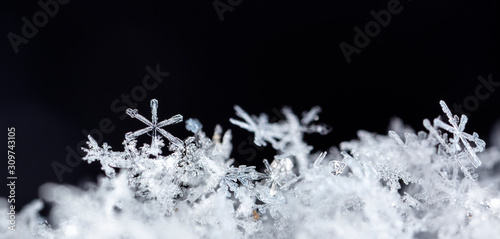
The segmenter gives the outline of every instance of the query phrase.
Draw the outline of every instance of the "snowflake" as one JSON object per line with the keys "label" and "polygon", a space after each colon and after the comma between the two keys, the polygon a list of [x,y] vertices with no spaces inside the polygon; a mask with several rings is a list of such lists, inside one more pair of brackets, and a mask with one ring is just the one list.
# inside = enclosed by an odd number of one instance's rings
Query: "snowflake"
{"label": "snowflake", "polygon": [[[479,138],[479,135],[475,132],[471,135],[463,131],[468,120],[467,116],[463,115],[459,118],[457,115],[453,115],[444,101],[440,101],[441,106],[448,119],[449,124],[445,123],[439,118],[434,119],[432,126],[430,121],[426,119],[423,122],[425,128],[429,130],[429,136],[437,140],[440,148],[440,153],[446,156],[453,158],[458,164],[463,172],[468,178],[475,179],[476,175],[473,173],[473,169],[466,167],[462,161],[467,160],[471,163],[473,167],[478,168],[482,164],[476,153],[484,150],[485,146],[485,142]],[[453,137],[449,138],[446,133],[440,134],[439,129],[441,129],[452,134]],[[471,146],[471,142],[474,142],[475,147]]]}
{"label": "snowflake", "polygon": [[270,165],[267,159],[264,159],[263,161],[266,168],[266,172],[268,176],[267,184],[271,186],[269,194],[272,196],[276,195],[278,185],[282,189],[288,189],[289,186],[298,180],[297,176],[292,172],[294,165],[289,157],[280,155],[276,157]]}
{"label": "snowflake", "polygon": [[138,113],[138,109],[127,109],[126,112],[131,118],[135,118],[147,125],[149,127],[133,132],[129,132],[124,136],[128,140],[133,140],[139,136],[152,131],[152,148],[158,136],[157,133],[159,133],[169,140],[173,144],[179,149],[182,149],[184,144],[183,141],[167,132],[161,127],[178,123],[183,120],[183,116],[179,114],[175,115],[170,118],[165,120],[158,123],[157,111],[158,105],[158,101],[154,98],[150,103],[151,108],[152,112],[152,120],[150,121]]}

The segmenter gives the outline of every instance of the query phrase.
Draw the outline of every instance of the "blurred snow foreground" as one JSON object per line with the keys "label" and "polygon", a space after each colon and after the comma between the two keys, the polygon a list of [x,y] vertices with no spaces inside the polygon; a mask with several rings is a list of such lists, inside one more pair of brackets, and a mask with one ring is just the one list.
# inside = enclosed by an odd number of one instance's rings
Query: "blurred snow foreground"
{"label": "blurred snow foreground", "polygon": [[[334,147],[328,152],[312,153],[313,147],[303,142],[303,135],[313,133],[325,134],[329,132],[328,126],[316,123],[321,108],[315,107],[298,117],[288,108],[283,108],[284,120],[270,123],[267,115],[252,116],[236,105],[236,115],[242,119],[229,119],[232,123],[253,133],[257,145],[264,146],[268,144],[276,150],[276,156],[269,161],[264,159],[265,170],[259,173],[254,166],[234,166],[230,156],[232,148],[230,131],[223,132],[220,126],[216,127],[212,137],[206,135],[197,119],[187,119],[185,128],[194,134],[183,141],[172,135],[163,128],[183,121],[182,115],[176,115],[159,123],[157,116],[158,101],[151,100],[152,117],[150,121],[132,109],[126,110],[129,116],[143,122],[146,128],[125,134],[124,152],[112,151],[108,144],[99,145],[90,136],[84,159],[89,162],[99,161],[107,177],[100,178],[98,184],[82,189],[70,186],[47,184],[41,187],[41,198],[27,206],[17,215],[16,233],[9,231],[6,219],[0,222],[3,238],[262,238],[489,238],[500,235],[500,149],[494,146],[485,151],[485,144],[476,133],[471,134],[464,132],[467,116],[454,116],[444,102],[439,102],[446,117],[422,121],[426,130],[416,133],[398,120],[393,121],[388,135],[379,135],[363,131],[358,132],[359,139],[340,144],[340,150]],[[38,214],[45,201],[53,205],[49,218],[43,218]],[[151,135],[151,143],[137,148],[137,137]],[[0,200],[3,216],[7,213],[6,200]],[[168,146],[169,153],[165,153],[164,146]]]}

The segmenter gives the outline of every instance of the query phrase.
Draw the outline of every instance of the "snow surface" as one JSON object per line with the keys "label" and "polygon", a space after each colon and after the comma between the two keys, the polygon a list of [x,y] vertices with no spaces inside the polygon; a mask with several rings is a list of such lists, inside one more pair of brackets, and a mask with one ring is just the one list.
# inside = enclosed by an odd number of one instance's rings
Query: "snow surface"
{"label": "snow surface", "polygon": [[[285,119],[278,122],[269,122],[267,115],[253,116],[236,106],[236,115],[241,119],[229,119],[232,123],[254,134],[256,145],[273,147],[277,153],[272,160],[263,159],[266,169],[261,173],[253,166],[233,166],[231,133],[217,126],[212,137],[207,137],[198,119],[187,119],[185,128],[194,134],[183,141],[172,135],[162,127],[173,127],[184,119],[179,114],[158,123],[157,111],[158,101],[151,100],[152,116],[150,121],[132,109],[127,110],[128,114],[144,123],[146,128],[125,134],[124,151],[115,151],[106,143],[99,145],[90,136],[84,159],[90,163],[99,161],[106,176],[99,178],[97,185],[88,185],[83,189],[72,186],[49,183],[40,187],[40,199],[34,201],[17,214],[15,233],[8,229],[8,220],[0,220],[0,238],[241,238],[489,238],[500,233],[500,145],[495,145],[485,150],[485,144],[476,133],[464,132],[468,117],[453,115],[444,102],[439,102],[447,119],[423,120],[426,131],[416,132],[397,119],[392,120],[389,135],[380,135],[360,130],[357,139],[341,143],[339,148],[333,147],[327,152],[312,152],[313,148],[302,139],[305,134],[330,132],[328,126],[317,123],[321,109],[316,107],[298,117],[288,107],[282,110]],[[151,135],[151,143],[137,147],[137,138],[147,133]],[[47,219],[38,215],[45,202],[53,207]],[[0,199],[0,213],[6,215],[8,211],[7,199]],[[500,138],[498,129],[493,139]]]}

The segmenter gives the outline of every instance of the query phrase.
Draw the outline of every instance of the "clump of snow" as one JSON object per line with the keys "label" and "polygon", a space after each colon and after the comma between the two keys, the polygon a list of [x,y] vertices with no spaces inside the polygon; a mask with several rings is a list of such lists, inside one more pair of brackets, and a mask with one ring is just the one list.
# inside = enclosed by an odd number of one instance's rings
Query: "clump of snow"
{"label": "clump of snow", "polygon": [[[152,115],[151,122],[133,109],[126,110],[128,114],[144,123],[146,128],[125,134],[124,151],[113,151],[106,142],[100,146],[90,136],[84,159],[89,162],[99,161],[106,176],[99,178],[97,185],[89,185],[86,190],[66,185],[46,184],[40,190],[40,199],[25,207],[19,214],[15,232],[9,231],[6,220],[0,220],[0,233],[6,238],[264,238],[487,238],[500,233],[500,178],[498,170],[500,163],[500,150],[498,145],[485,150],[485,144],[476,133],[465,133],[466,116],[454,116],[443,101],[439,102],[448,120],[423,121],[426,131],[416,132],[395,118],[387,135],[380,135],[360,130],[357,139],[340,144],[340,150],[334,146],[327,152],[313,152],[313,147],[304,142],[303,135],[314,133],[325,134],[330,131],[328,126],[318,123],[320,108],[316,107],[298,117],[288,108],[283,108],[284,120],[270,123],[267,115],[252,116],[236,105],[236,115],[242,119],[229,119],[232,123],[253,133],[256,145],[269,145],[277,151],[272,160],[264,159],[265,170],[259,173],[254,166],[234,166],[230,156],[232,148],[230,131],[217,126],[212,137],[207,137],[198,119],[186,120],[186,129],[194,134],[183,141],[162,128],[183,121],[180,114],[158,123],[157,111],[158,101],[151,100]],[[137,148],[137,138],[147,133],[151,134],[152,142]],[[42,218],[39,213],[45,203],[53,204],[49,218]],[[0,200],[0,213],[6,214],[8,210],[6,200]],[[162,148],[167,145],[169,154]]]}

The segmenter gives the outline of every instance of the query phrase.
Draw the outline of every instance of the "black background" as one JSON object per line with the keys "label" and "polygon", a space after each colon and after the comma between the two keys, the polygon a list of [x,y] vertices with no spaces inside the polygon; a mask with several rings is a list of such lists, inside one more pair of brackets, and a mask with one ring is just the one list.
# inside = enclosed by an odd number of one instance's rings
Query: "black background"
{"label": "black background", "polygon": [[[18,178],[16,192],[18,208],[37,197],[39,186],[46,182],[74,184],[95,180],[100,171],[99,163],[82,163],[63,175],[61,183],[51,167],[54,161],[65,164],[66,146],[76,149],[77,143],[87,138],[81,131],[98,128],[100,120],[108,117],[116,128],[103,139],[120,151],[124,133],[145,127],[139,121],[128,118],[122,120],[109,108],[112,102],[142,83],[146,66],[156,67],[157,63],[162,71],[171,73],[156,89],[147,92],[147,97],[136,106],[145,117],[150,118],[149,99],[159,99],[159,119],[164,119],[178,113],[186,118],[197,117],[204,125],[204,130],[210,135],[217,123],[233,131],[234,156],[239,163],[258,165],[264,157],[270,157],[272,149],[256,150],[257,156],[252,160],[236,147],[256,148],[246,143],[250,134],[229,123],[228,119],[234,116],[233,106],[237,104],[252,114],[265,112],[273,116],[273,110],[290,105],[297,114],[319,104],[323,109],[320,120],[332,126],[332,132],[326,136],[311,136],[306,139],[318,150],[325,150],[344,141],[354,139],[359,128],[385,134],[391,117],[398,116],[417,130],[422,130],[422,120],[440,115],[439,100],[445,100],[450,105],[463,102],[479,84],[477,77],[491,75],[498,82],[498,67],[499,39],[498,34],[499,1],[449,1],[401,0],[402,12],[392,16],[390,23],[348,64],[339,47],[340,42],[353,43],[355,25],[364,30],[365,24],[373,20],[370,11],[386,10],[388,1],[318,1],[244,0],[231,11],[224,12],[224,21],[220,20],[212,1],[89,1],[73,0],[60,7],[58,13],[26,44],[21,44],[17,55],[7,37],[9,31],[21,36],[22,16],[30,18],[41,9],[36,1],[3,0],[0,5],[0,76],[1,81],[0,124],[5,136],[0,136],[0,142],[6,153],[7,127],[16,126],[16,174]],[[471,112],[467,132],[477,131],[488,143],[489,129],[500,116],[500,92],[499,88]],[[166,128],[182,139],[189,135],[182,124]],[[2,176],[0,195],[5,197],[7,180]],[[1,172],[6,175],[7,161],[5,156]]]}

